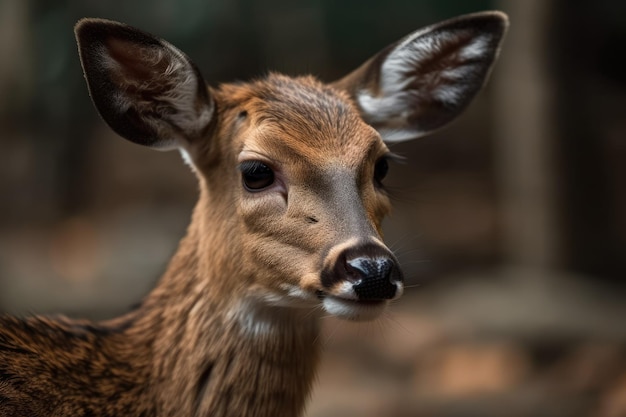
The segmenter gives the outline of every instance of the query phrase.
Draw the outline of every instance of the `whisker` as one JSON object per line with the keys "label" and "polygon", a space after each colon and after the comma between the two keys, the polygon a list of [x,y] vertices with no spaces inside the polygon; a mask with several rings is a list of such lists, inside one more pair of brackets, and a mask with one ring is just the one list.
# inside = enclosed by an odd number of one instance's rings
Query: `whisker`
{"label": "whisker", "polygon": [[391,323],[409,334],[413,336],[417,335],[411,330],[405,326],[399,321],[395,318],[394,319],[393,315],[388,312],[384,312],[384,317]]}
{"label": "whisker", "polygon": [[[407,285],[403,285],[404,289],[408,289],[421,287],[424,285],[421,283],[416,283],[418,284]],[[392,300],[395,301],[397,300]]]}
{"label": "whisker", "polygon": [[331,339],[333,338],[340,326],[340,324],[336,322],[334,327],[326,339],[325,343],[322,345],[325,347],[329,346],[330,342]]}
{"label": "whisker", "polygon": [[412,237],[410,234],[406,233],[398,237],[392,242],[388,242],[387,244],[390,249],[391,250],[395,252],[405,245],[406,241]]}
{"label": "whisker", "polygon": [[382,320],[385,316],[384,314],[383,316],[376,320],[375,322],[378,327],[379,332],[385,346],[389,346],[389,342],[386,336],[386,333],[384,325],[382,321]]}

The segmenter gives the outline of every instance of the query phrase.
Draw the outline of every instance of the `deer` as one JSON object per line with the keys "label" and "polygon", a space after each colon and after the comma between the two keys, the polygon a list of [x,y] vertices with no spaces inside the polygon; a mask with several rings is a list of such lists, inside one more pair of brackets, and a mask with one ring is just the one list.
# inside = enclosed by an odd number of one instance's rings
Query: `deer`
{"label": "deer", "polygon": [[166,41],[122,23],[94,18],[81,19],[75,27],[79,55],[91,99],[102,118],[115,133],[133,143],[161,150],[178,150],[199,181],[199,196],[187,230],[156,287],[135,308],[119,317],[100,321],[75,320],[61,315],[20,317],[5,314],[0,317],[0,416],[51,417],[82,416],[118,417],[187,416],[237,417],[302,416],[320,358],[320,321],[327,315],[353,321],[375,321],[404,290],[404,278],[397,259],[383,241],[382,221],[392,208],[384,180],[394,156],[387,145],[421,137],[448,124],[467,107],[484,85],[496,60],[509,21],[504,13],[493,11],[460,16],[416,31],[383,49],[347,76],[327,84],[310,75],[293,77],[273,72],[249,82],[227,83],[214,87],[206,83],[196,65],[184,53]]}

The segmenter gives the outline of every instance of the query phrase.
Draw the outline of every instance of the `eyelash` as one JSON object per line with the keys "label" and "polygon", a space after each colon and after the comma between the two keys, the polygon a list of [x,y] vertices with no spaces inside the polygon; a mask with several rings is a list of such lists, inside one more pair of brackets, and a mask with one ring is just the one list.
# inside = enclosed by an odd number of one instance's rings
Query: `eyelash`
{"label": "eyelash", "polygon": [[242,174],[242,182],[245,189],[250,192],[259,192],[271,186],[275,181],[275,172],[266,164],[257,160],[249,160],[241,163],[238,167]]}

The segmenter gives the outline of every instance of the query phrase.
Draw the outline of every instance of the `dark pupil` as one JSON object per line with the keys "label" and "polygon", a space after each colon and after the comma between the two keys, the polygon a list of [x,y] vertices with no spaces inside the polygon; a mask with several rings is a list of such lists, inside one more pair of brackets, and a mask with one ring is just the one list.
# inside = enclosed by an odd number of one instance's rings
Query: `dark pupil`
{"label": "dark pupil", "polygon": [[274,180],[274,173],[271,168],[259,161],[245,161],[239,166],[242,173],[243,181],[246,188],[251,191],[261,190],[273,184]]}
{"label": "dark pupil", "polygon": [[388,162],[387,159],[383,158],[377,162],[375,166],[374,177],[375,180],[380,183],[386,176],[388,172],[389,168]]}

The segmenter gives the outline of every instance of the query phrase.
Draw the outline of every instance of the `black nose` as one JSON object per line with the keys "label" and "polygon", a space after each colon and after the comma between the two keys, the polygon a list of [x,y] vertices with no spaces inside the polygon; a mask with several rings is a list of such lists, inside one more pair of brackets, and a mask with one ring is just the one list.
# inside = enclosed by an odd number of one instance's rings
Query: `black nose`
{"label": "black nose", "polygon": [[372,243],[368,243],[347,248],[338,255],[333,266],[322,273],[322,284],[329,288],[343,282],[352,283],[352,289],[359,300],[382,300],[391,299],[395,297],[403,281],[403,276],[397,262],[391,253],[383,246]]}
{"label": "black nose", "polygon": [[395,263],[391,258],[383,257],[378,257],[374,258],[368,257],[359,257],[346,260],[346,268],[348,275],[357,280],[354,283],[353,288],[359,299],[363,300],[390,299],[395,296],[397,289],[397,279],[392,281],[392,273],[395,267]]}

